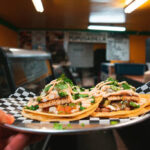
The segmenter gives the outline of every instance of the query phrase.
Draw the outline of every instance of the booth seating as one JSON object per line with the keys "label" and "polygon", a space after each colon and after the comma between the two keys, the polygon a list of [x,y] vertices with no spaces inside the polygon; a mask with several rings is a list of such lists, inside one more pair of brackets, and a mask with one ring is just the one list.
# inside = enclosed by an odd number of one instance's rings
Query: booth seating
{"label": "booth seating", "polygon": [[128,82],[134,86],[137,87],[142,85],[143,83],[144,85],[144,72],[146,71],[147,67],[145,64],[141,64],[127,63],[117,63],[113,64],[109,63],[102,63],[101,68],[102,71],[101,76],[101,80],[106,80],[106,78],[110,77],[110,76],[115,78],[119,81],[123,81],[124,80]]}
{"label": "booth seating", "polygon": [[114,68],[115,66],[115,74],[118,75],[144,75],[144,73],[146,69],[146,65],[144,64],[140,64],[126,63],[115,63]]}

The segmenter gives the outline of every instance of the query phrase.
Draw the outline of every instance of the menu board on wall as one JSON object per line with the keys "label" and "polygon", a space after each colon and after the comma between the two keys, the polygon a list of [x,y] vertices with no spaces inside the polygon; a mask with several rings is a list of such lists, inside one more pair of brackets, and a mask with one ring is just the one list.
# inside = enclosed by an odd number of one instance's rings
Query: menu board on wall
{"label": "menu board on wall", "polygon": [[73,67],[77,67],[88,68],[93,67],[93,44],[81,43],[69,43],[68,49],[68,53],[69,59],[71,63],[72,68]]}
{"label": "menu board on wall", "polygon": [[109,60],[118,60],[125,61],[129,61],[129,39],[127,38],[120,37],[122,38],[116,37],[112,37],[107,39],[106,52],[106,59]]}
{"label": "menu board on wall", "polygon": [[107,33],[103,32],[99,33],[93,32],[94,33],[88,32],[69,32],[69,41],[72,42],[76,42],[91,43],[106,43]]}

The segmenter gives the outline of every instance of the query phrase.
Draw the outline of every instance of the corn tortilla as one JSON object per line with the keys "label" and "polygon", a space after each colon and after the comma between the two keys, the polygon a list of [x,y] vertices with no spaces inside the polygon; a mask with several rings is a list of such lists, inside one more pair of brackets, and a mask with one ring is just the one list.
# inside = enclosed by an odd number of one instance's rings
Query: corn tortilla
{"label": "corn tortilla", "polygon": [[96,107],[91,107],[93,108],[88,111],[84,112],[83,113],[73,117],[57,117],[49,116],[42,114],[38,114],[30,112],[25,112],[23,109],[22,114],[22,115],[27,118],[28,118],[41,121],[49,121],[47,122],[54,121],[70,121],[79,120],[83,118],[87,117],[92,113],[95,111],[98,106],[98,105],[98,104],[94,106]]}
{"label": "corn tortilla", "polygon": [[38,120],[42,121],[49,120],[47,121],[52,121],[56,120],[55,121],[63,120],[67,121],[65,120],[78,120],[75,118],[80,118],[80,119],[88,116],[96,110],[99,104],[102,100],[102,97],[97,98],[95,100],[96,102],[88,108],[82,111],[71,114],[57,114],[47,113],[35,111],[30,110],[26,109],[23,109],[22,114],[25,117]]}
{"label": "corn tortilla", "polygon": [[95,112],[91,114],[91,116],[96,117],[112,118],[116,117],[114,118],[130,117],[137,116],[143,114],[145,111],[145,107],[149,106],[150,104],[150,94],[140,94],[139,93],[141,102],[144,98],[145,99],[145,103],[138,108],[133,110],[126,111],[124,110],[120,111],[108,112]]}

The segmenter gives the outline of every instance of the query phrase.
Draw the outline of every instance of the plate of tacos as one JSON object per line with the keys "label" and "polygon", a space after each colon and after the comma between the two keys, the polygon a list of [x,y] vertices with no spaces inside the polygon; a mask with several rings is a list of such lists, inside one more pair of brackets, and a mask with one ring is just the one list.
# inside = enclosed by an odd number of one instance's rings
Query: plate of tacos
{"label": "plate of tacos", "polygon": [[94,113],[91,114],[91,116],[95,117],[99,117],[104,118],[102,117],[113,118],[120,118],[135,117],[143,114],[149,111],[150,99],[150,95],[148,94],[141,94],[137,93],[135,87],[134,87],[130,85],[125,81],[121,82],[117,82],[117,81],[111,78],[108,78],[107,80],[100,83],[95,86],[92,91],[93,91],[93,96],[96,97],[102,97],[102,99]]}
{"label": "plate of tacos", "polygon": [[[76,85],[69,79],[65,75],[61,75],[60,77],[54,80],[47,84],[38,96],[31,92],[21,87],[17,89],[15,93],[10,96],[10,98],[0,100],[0,109],[2,109],[6,112],[10,114],[14,115],[16,120],[14,124],[4,126],[20,131],[27,132],[50,133],[65,133],[78,132],[100,130],[121,127],[137,123],[142,121],[150,117],[150,94],[144,94],[143,90],[141,94],[136,92],[136,89],[125,81],[119,82],[111,77],[106,80],[99,83],[95,86],[91,88],[87,89],[80,87]],[[145,86],[149,87],[149,82]],[[145,87],[143,88],[145,91]]]}

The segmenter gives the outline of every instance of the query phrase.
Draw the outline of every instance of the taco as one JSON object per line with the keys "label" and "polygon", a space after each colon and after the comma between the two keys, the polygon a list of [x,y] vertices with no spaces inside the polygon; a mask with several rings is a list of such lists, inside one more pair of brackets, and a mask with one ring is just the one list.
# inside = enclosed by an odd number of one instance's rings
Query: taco
{"label": "taco", "polygon": [[132,116],[136,116],[142,113],[145,107],[149,105],[150,103],[150,97],[146,97],[135,92],[135,88],[127,83],[126,81],[120,82],[111,78],[108,78],[107,80],[100,83],[96,85],[96,87],[92,89],[91,93],[92,93],[94,97],[103,97],[102,101],[100,102],[99,106],[92,115],[92,116],[97,117],[118,118],[123,118]]}
{"label": "taco", "polygon": [[48,84],[45,87],[41,93],[41,95],[37,97],[35,97],[29,100],[28,104],[24,108],[22,112],[23,116],[33,119],[44,121],[42,120],[50,120],[48,121],[57,120],[73,120],[76,118],[81,118],[89,116],[98,107],[99,103],[102,99],[101,97],[96,98],[92,95],[90,95],[89,89],[85,89],[78,86],[75,86],[70,79],[69,79],[63,75],[61,77],[57,79],[52,81]]}
{"label": "taco", "polygon": [[22,112],[22,115],[27,118],[29,118],[41,121],[49,121],[47,122],[54,121],[70,121],[79,120],[88,116],[95,111],[98,106],[98,104],[96,105],[95,103],[95,107],[91,107],[91,109],[89,109],[89,110],[82,113],[83,114],[78,114],[78,115],[71,117],[73,116],[67,117],[69,116],[65,117],[60,116],[54,117],[55,116],[50,116],[47,114],[48,115],[37,113],[27,112],[26,113],[24,109]]}

